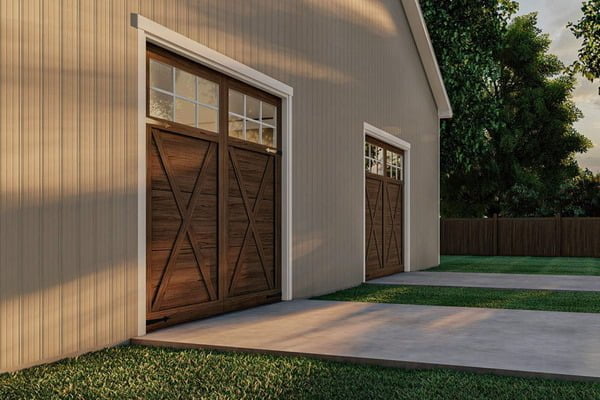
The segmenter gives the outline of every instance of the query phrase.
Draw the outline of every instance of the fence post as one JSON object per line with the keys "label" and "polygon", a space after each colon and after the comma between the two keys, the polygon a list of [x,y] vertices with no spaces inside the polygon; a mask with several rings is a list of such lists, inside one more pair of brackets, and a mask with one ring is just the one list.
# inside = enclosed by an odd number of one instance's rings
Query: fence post
{"label": "fence post", "polygon": [[558,257],[562,256],[562,227],[561,214],[559,213],[555,215],[555,239],[556,243],[555,247],[556,251],[555,252]]}
{"label": "fence post", "polygon": [[493,252],[494,256],[498,256],[498,214],[494,212],[493,219]]}

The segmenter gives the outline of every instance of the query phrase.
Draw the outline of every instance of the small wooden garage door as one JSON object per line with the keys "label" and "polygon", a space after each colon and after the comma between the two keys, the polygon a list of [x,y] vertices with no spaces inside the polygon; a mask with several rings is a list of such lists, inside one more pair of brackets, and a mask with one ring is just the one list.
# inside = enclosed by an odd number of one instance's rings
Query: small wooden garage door
{"label": "small wooden garage door", "polygon": [[404,151],[368,137],[365,146],[365,204],[366,230],[365,235],[366,245],[366,280],[372,279],[404,271],[403,256],[404,160]]}
{"label": "small wooden garage door", "polygon": [[280,130],[280,100],[272,96],[160,49],[152,47],[148,51],[148,113],[147,136],[148,141],[147,274],[147,327],[149,331],[173,324],[276,301],[281,300],[280,223],[280,177],[281,173]]}

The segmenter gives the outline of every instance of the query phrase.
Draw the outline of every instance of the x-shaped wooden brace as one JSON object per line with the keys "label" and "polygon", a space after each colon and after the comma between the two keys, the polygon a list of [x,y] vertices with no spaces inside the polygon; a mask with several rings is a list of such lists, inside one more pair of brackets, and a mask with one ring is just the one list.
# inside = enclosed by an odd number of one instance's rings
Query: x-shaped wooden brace
{"label": "x-shaped wooden brace", "polygon": [[229,288],[230,293],[233,288],[235,288],[239,277],[239,273],[244,253],[251,233],[252,233],[255,241],[264,275],[267,281],[269,289],[273,289],[273,279],[266,269],[266,260],[261,239],[256,227],[256,215],[260,207],[264,190],[266,186],[266,182],[272,167],[272,157],[268,158],[259,187],[256,199],[252,208],[250,207],[250,203],[245,189],[244,184],[236,154],[234,149],[230,148],[229,152],[234,171],[248,219],[248,223],[240,251],[238,256]]}
{"label": "x-shaped wooden brace", "polygon": [[383,261],[382,256],[380,253],[379,246],[375,229],[375,215],[376,211],[379,206],[379,201],[382,188],[383,184],[382,182],[377,182],[379,183],[376,200],[374,208],[371,207],[371,201],[368,195],[368,190],[366,196],[366,197],[371,223],[371,227],[368,238],[367,242],[366,251],[367,255],[371,243],[371,239],[374,239],[378,257],[378,261],[381,269],[383,266]]}
{"label": "x-shaped wooden brace", "polygon": [[400,247],[398,243],[397,233],[396,228],[396,214],[398,210],[399,205],[398,205],[401,195],[402,188],[399,189],[399,192],[392,210],[392,205],[390,200],[389,189],[389,185],[388,187],[386,191],[387,192],[388,206],[390,214],[392,234],[390,236],[387,252],[387,257],[386,261],[390,261],[389,260],[390,249],[392,244],[392,238],[394,240],[399,257],[400,257]]}
{"label": "x-shaped wooden brace", "polygon": [[193,214],[200,195],[203,182],[209,164],[215,152],[216,144],[210,143],[202,164],[194,186],[192,194],[187,207],[184,198],[171,170],[171,166],[163,145],[162,140],[158,131],[153,131],[153,137],[170,186],[172,190],[182,221],[178,232],[166,266],[161,277],[160,284],[152,304],[152,311],[158,311],[163,300],[170,280],[173,274],[178,256],[180,252],[182,244],[187,235],[191,244],[194,256],[211,300],[216,300],[217,296],[211,281],[210,272],[206,267],[198,243],[195,239],[195,234],[192,224]]}

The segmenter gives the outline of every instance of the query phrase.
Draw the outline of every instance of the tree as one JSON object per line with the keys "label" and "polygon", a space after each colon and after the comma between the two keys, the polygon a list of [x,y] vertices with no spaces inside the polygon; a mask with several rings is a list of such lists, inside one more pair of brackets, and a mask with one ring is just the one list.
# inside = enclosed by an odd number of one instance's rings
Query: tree
{"label": "tree", "polygon": [[590,0],[583,3],[582,9],[584,16],[576,23],[569,23],[568,26],[576,37],[583,40],[582,45],[578,53],[578,59],[572,66],[572,71],[581,73],[592,82],[595,78],[600,78],[600,0]]}
{"label": "tree", "polygon": [[547,53],[552,41],[537,28],[537,15],[533,13],[524,16],[516,17],[507,28],[503,38],[503,47],[499,54],[501,69],[500,79],[493,84],[495,95],[502,103],[500,128],[490,131],[490,142],[495,165],[489,178],[497,184],[495,202],[491,202],[487,214],[498,212],[508,216],[524,216],[551,215],[557,212],[559,189],[577,177],[580,171],[574,155],[585,151],[592,145],[589,140],[574,129],[573,124],[582,116],[572,100],[576,80],[565,72],[565,67],[556,56]]}
{"label": "tree", "polygon": [[562,193],[572,186],[580,171],[574,155],[589,148],[590,142],[573,128],[573,123],[582,116],[572,101],[575,80],[556,57],[548,53],[550,39],[537,28],[536,14],[511,19],[517,8],[516,2],[506,0],[421,0],[423,11],[454,111],[454,119],[443,122],[441,128],[441,215],[473,217],[500,213],[509,216],[550,215],[565,207]]}
{"label": "tree", "polygon": [[510,17],[517,9],[516,3],[508,0],[421,0],[424,17],[427,23],[454,112],[453,119],[441,123],[441,170],[442,214],[482,214],[493,195],[493,189],[479,179],[483,171],[489,167],[489,130],[498,128],[501,105],[499,100],[490,90],[492,83],[498,80],[501,72],[497,58],[502,46],[502,38]]}

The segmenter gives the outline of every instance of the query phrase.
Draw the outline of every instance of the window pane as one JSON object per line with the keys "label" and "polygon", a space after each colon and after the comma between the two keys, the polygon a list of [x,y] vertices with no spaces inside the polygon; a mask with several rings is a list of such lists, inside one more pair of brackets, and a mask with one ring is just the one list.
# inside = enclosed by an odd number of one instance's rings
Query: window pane
{"label": "window pane", "polygon": [[403,162],[404,158],[402,154],[399,158],[399,178],[400,180],[404,180],[404,164]]}
{"label": "window pane", "polygon": [[149,110],[150,116],[168,120],[173,120],[173,96],[165,94],[151,89],[149,99]]}
{"label": "window pane", "polygon": [[229,92],[229,112],[232,112],[243,116],[244,114],[244,95],[238,92],[231,90]]}
{"label": "window pane", "polygon": [[378,163],[374,162],[372,162],[371,165],[370,172],[374,174],[378,174]]}
{"label": "window pane", "polygon": [[175,100],[175,112],[174,121],[180,123],[191,126],[196,127],[195,103],[177,98]]}
{"label": "window pane", "polygon": [[196,80],[195,76],[187,72],[183,71],[179,69],[175,69],[175,94],[192,100],[196,100]]}
{"label": "window pane", "polygon": [[265,146],[275,147],[276,145],[276,138],[275,133],[277,131],[273,128],[269,127],[263,125],[262,130],[262,144],[267,145]]}
{"label": "window pane", "polygon": [[246,117],[258,120],[260,119],[260,101],[252,97],[248,96],[246,96]]}
{"label": "window pane", "polygon": [[198,80],[198,102],[209,105],[218,106],[218,97],[219,99],[218,90],[218,84],[199,77]]}
{"label": "window pane", "polygon": [[260,129],[260,125],[257,123],[253,122],[249,120],[246,120],[246,140],[257,143],[260,143],[259,134]]}
{"label": "window pane", "polygon": [[229,125],[229,136],[235,137],[240,139],[244,139],[244,135],[243,128],[244,130],[244,125],[243,121],[237,120],[231,120],[230,118]]}
{"label": "window pane", "polygon": [[262,102],[262,119],[261,117],[262,122],[266,123],[270,125],[275,126],[277,125],[276,116],[276,107],[270,104]]}
{"label": "window pane", "polygon": [[383,152],[383,148],[376,146],[377,156],[377,160],[383,162],[383,157],[384,153]]}
{"label": "window pane", "polygon": [[214,132],[218,132],[218,111],[204,106],[198,105],[198,127],[205,130]]}
{"label": "window pane", "polygon": [[150,86],[161,89],[166,91],[173,92],[173,84],[172,67],[168,65],[158,62],[154,60],[150,60]]}

